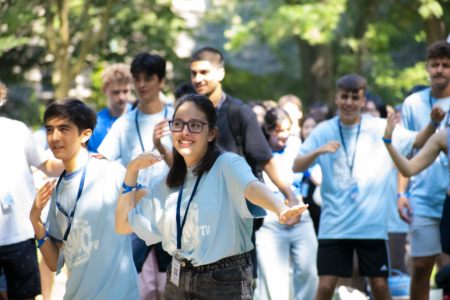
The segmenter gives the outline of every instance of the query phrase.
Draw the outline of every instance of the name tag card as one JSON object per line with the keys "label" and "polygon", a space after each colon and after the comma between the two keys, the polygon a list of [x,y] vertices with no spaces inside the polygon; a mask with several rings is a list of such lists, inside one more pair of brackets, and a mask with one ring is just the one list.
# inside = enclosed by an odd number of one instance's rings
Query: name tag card
{"label": "name tag card", "polygon": [[7,209],[10,205],[14,204],[14,200],[9,192],[3,193],[5,194],[0,195],[0,201],[2,205],[3,209]]}
{"label": "name tag card", "polygon": [[172,261],[171,276],[171,282],[175,284],[178,288],[179,285],[179,283],[181,264],[181,260],[180,260],[174,256],[173,257]]}

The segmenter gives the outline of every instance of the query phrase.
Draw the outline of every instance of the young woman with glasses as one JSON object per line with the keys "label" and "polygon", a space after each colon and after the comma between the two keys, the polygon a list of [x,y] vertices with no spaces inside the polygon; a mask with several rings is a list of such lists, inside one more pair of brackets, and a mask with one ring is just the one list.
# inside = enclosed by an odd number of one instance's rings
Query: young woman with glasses
{"label": "young woman with glasses", "polygon": [[173,256],[172,262],[167,271],[167,282],[165,292],[165,299],[185,299],[192,296],[197,299],[253,299],[251,286],[252,274],[252,266],[248,252],[254,248],[251,239],[253,219],[265,216],[265,212],[261,207],[273,211],[278,215],[280,223],[288,223],[305,210],[307,206],[298,206],[290,208],[277,198],[270,189],[256,179],[244,159],[234,154],[224,152],[216,143],[218,133],[216,109],[209,99],[200,95],[189,95],[181,99],[175,111],[173,120],[169,123],[172,133],[174,162],[169,172],[151,191],[143,189],[136,192],[138,171],[161,161],[163,157],[151,152],[144,152],[128,165],[122,191],[116,208],[116,231],[121,234],[128,234],[134,232],[149,245],[162,241],[163,249]]}

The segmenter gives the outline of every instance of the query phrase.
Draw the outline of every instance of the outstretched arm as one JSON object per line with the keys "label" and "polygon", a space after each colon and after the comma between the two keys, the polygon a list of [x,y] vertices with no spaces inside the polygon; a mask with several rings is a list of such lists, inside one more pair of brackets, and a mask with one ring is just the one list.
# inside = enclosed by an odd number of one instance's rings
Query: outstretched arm
{"label": "outstretched arm", "polygon": [[[410,177],[417,174],[422,171],[433,163],[441,151],[446,152],[446,138],[447,132],[445,130],[433,135],[426,143],[424,147],[410,160],[407,159],[398,152],[393,145],[389,143],[385,143],[387,149],[391,157],[401,174],[406,177]],[[392,115],[388,120],[384,136],[385,139],[390,140],[392,139],[392,133],[396,125],[396,116]]]}
{"label": "outstretched arm", "polygon": [[330,153],[335,153],[340,147],[341,146],[339,142],[335,141],[331,141],[326,144],[307,154],[300,156],[297,157],[294,162],[293,169],[294,172],[305,172],[317,158],[319,156],[323,154]]}
{"label": "outstretched arm", "polygon": [[446,114],[446,112],[438,105],[436,105],[432,110],[430,115],[431,121],[427,126],[426,128],[422,130],[418,133],[414,142],[413,148],[417,149],[421,149],[425,144],[430,137],[436,132],[436,128],[438,128],[434,125],[438,125],[444,118]]}
{"label": "outstretched arm", "polygon": [[298,216],[307,209],[308,205],[297,205],[290,208],[285,204],[264,184],[258,181],[252,181],[245,187],[244,194],[247,199],[254,204],[274,212],[278,215],[280,224],[284,224],[293,225],[299,222]]}
{"label": "outstretched arm", "polygon": [[[145,189],[142,189],[138,191],[133,191],[123,194],[124,189],[122,189],[117,203],[115,217],[115,229],[118,234],[128,234],[133,232],[128,221],[128,214],[149,191]],[[137,186],[137,181],[139,170],[147,168],[163,160],[163,157],[151,152],[144,152],[128,164],[126,174],[124,180],[125,185],[132,187]]]}

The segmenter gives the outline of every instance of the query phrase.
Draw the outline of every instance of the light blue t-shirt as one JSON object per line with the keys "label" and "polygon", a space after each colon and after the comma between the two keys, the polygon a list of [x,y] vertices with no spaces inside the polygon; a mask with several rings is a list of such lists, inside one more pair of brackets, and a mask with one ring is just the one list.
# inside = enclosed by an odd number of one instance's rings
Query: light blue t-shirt
{"label": "light blue t-shirt", "polygon": [[[445,153],[441,152],[438,157],[432,165],[420,173],[411,177],[411,195],[410,200],[414,215],[441,218],[442,214],[443,204],[445,199],[449,176],[448,163]],[[417,93],[410,95],[405,101],[402,107],[402,125],[407,129],[414,131],[419,131],[424,129],[430,122],[431,105],[435,106],[438,102],[444,111],[448,111],[450,107],[450,98],[441,99],[437,100],[433,98],[430,106],[430,87]],[[448,112],[438,129],[442,130],[445,127],[449,117]]]}
{"label": "light blue t-shirt", "polygon": [[[107,107],[101,111],[97,113],[97,123],[95,127],[92,135],[88,143],[87,148],[89,152],[98,153],[98,148],[107,134],[111,128],[113,124],[118,118],[111,116]],[[132,104],[127,104],[127,113],[132,110]]]}
{"label": "light blue t-shirt", "polygon": [[[125,174],[125,168],[118,163],[92,158],[88,164],[84,187],[80,198],[77,204],[72,227],[63,251],[65,263],[70,273],[66,286],[66,291],[64,299],[139,299],[138,280],[136,269],[133,261],[130,235],[121,235],[115,232],[115,215],[116,205]],[[68,218],[57,209],[56,198],[68,214],[73,210],[82,174],[81,172],[69,181],[63,180],[59,183],[58,192],[53,193],[51,200],[50,209],[46,224],[50,237],[55,241],[62,242],[68,223]]]}
{"label": "light blue t-shirt", "polygon": [[[120,162],[125,168],[134,159],[143,152],[136,125],[136,114],[139,116],[137,117],[140,135],[145,151],[158,151],[154,148],[153,139],[154,128],[157,124],[163,121],[165,117],[172,118],[174,111],[173,107],[166,107],[158,113],[150,115],[143,114],[138,108],[120,117],[113,125],[101,144],[98,148],[98,152],[109,160],[115,161],[120,160]],[[169,169],[167,165],[163,162],[152,166],[139,172],[138,181],[150,189],[167,173]],[[172,145],[171,136],[167,136],[161,139],[162,144],[168,149],[172,151]]]}
{"label": "light blue t-shirt", "polygon": [[[318,163],[322,170],[323,178],[321,188],[321,195],[323,200],[319,231],[319,239],[387,239],[387,222],[389,191],[388,187],[393,164],[388,152],[382,140],[386,125],[386,119],[375,118],[369,115],[362,115],[360,134],[356,146],[356,137],[359,125],[347,126],[341,124],[343,136],[347,148],[348,158],[342,146],[334,153],[329,153],[319,156],[314,163]],[[338,141],[342,144],[338,126],[339,118],[336,117],[318,125],[302,145],[299,154],[304,155],[322,146],[331,141]],[[417,133],[408,131],[398,125],[393,134],[393,145],[402,153],[411,151]],[[348,163],[352,160],[355,149],[357,150],[353,169],[353,177],[357,182],[359,189],[359,193],[356,199],[351,198],[351,186],[352,180]]]}
{"label": "light blue t-shirt", "polygon": [[[246,161],[241,157],[232,153],[224,153],[218,157],[210,171],[203,174],[194,197],[190,205],[182,236],[181,256],[191,261],[194,266],[198,266],[212,263],[223,258],[245,253],[253,249],[251,238],[252,234],[253,218],[266,216],[265,210],[246,201],[244,194],[244,190],[249,183],[257,180]],[[173,256],[177,251],[177,240],[176,211],[179,188],[168,188],[165,176],[138,204],[128,215],[129,223],[134,232],[149,245],[161,242],[165,251]],[[197,176],[193,176],[193,167],[188,169],[183,189],[180,213],[182,219],[184,217],[186,208],[194,187]]]}

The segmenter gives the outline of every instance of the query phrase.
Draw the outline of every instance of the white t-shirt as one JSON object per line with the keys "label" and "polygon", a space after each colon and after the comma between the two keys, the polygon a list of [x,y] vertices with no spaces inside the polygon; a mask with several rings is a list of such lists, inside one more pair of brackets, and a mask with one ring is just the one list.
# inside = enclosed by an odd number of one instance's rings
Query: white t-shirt
{"label": "white t-shirt", "polygon": [[[169,119],[173,117],[174,109],[166,106],[162,111],[152,115],[147,115],[140,112],[138,108],[120,117],[113,125],[101,144],[98,148],[98,152],[109,160],[115,161],[120,159],[121,164],[126,168],[131,161],[143,152],[136,125],[136,114],[139,114],[137,119],[140,135],[145,151],[158,151],[154,149],[153,138],[154,126],[163,121],[166,115]],[[164,163],[156,164],[145,170],[140,170],[138,178],[139,182],[143,184],[150,189],[168,172],[168,166]],[[167,149],[172,150],[172,144],[171,137],[167,136],[162,139],[162,143]]]}
{"label": "white t-shirt", "polygon": [[[305,155],[331,141],[340,141],[341,147],[334,153],[329,153],[319,156],[314,163],[318,163],[322,169],[323,177],[321,188],[321,195],[323,200],[319,231],[319,239],[387,239],[388,200],[392,198],[389,187],[393,165],[392,161],[382,139],[386,125],[386,119],[375,118],[369,115],[362,115],[360,134],[356,145],[358,125],[348,126],[341,124],[343,136],[347,150],[347,157],[340,136],[338,123],[339,116],[318,125],[312,132],[301,146],[300,155]],[[417,133],[409,131],[398,125],[393,132],[392,144],[403,154],[409,153],[412,149]],[[348,165],[351,161],[356,148],[356,153],[353,170],[353,177],[359,186],[359,193],[356,199],[351,198],[351,188],[352,180]]]}
{"label": "white t-shirt", "polygon": [[0,246],[21,242],[34,237],[34,231],[29,216],[30,212],[36,193],[32,173],[29,166],[38,167],[49,159],[49,155],[40,147],[36,143],[30,130],[21,122],[0,117],[0,198],[9,194],[13,199],[14,203],[6,208],[0,204]]}
{"label": "white t-shirt", "polygon": [[[87,166],[85,181],[81,196],[77,203],[71,230],[64,245],[63,251],[65,263],[70,273],[66,286],[66,291],[64,299],[139,299],[137,272],[133,261],[130,236],[116,233],[115,228],[115,216],[116,206],[126,170],[119,163],[91,158]],[[49,213],[46,224],[50,236],[54,241],[61,242],[68,226],[68,218],[56,207],[56,200],[60,203],[66,213],[70,215],[74,207],[83,171],[79,173],[69,181],[61,180],[57,190],[52,196]]]}
{"label": "white t-shirt", "polygon": [[[189,207],[185,225],[182,234],[181,256],[191,261],[194,266],[205,265],[227,257],[246,253],[253,249],[253,245],[251,241],[253,222],[253,218],[266,216],[265,210],[247,201],[244,195],[244,190],[249,183],[257,180],[246,161],[241,157],[233,153],[223,153],[217,159],[210,171],[204,173],[200,181],[195,195]],[[177,247],[176,207],[180,188],[169,188],[164,177],[138,204],[128,215],[129,223],[134,232],[149,245],[161,242],[165,251],[172,255],[176,253]],[[193,190],[197,177],[192,174],[195,167],[188,168],[182,194],[180,216],[184,218],[187,205]]]}

